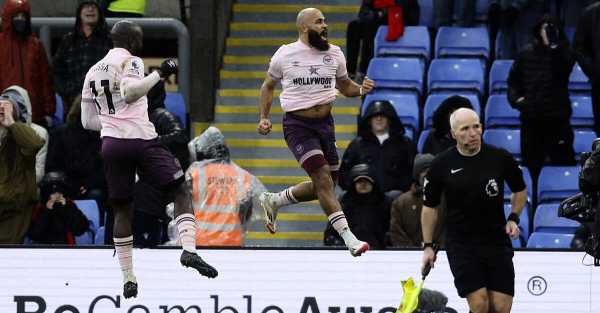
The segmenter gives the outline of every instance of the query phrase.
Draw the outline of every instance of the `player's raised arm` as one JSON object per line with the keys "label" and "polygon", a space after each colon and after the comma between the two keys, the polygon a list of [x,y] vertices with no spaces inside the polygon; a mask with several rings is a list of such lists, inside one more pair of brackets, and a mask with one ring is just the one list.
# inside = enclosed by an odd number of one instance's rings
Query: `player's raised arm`
{"label": "player's raised arm", "polygon": [[271,107],[275,88],[277,81],[267,75],[260,89],[259,110],[260,118],[259,116],[258,132],[263,135],[267,135],[271,131],[272,125],[269,116],[270,111]]}
{"label": "player's raised arm", "polygon": [[370,92],[374,87],[374,81],[373,81],[367,77],[364,78],[362,85],[358,85],[347,76],[336,78],[336,85],[338,89],[344,96],[349,97],[353,97],[362,96]]}

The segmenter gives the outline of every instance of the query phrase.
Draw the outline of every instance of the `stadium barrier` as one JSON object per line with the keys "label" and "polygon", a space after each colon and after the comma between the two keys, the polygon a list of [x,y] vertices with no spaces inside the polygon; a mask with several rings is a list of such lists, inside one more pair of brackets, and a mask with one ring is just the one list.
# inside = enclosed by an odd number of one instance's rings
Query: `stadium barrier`
{"label": "stadium barrier", "polygon": [[[122,281],[117,258],[113,256],[113,249],[0,248],[0,312],[35,313],[83,313],[116,312],[139,313],[344,313],[394,313],[402,297],[401,281],[411,276],[418,280],[422,251],[372,251],[359,258],[352,258],[345,250],[271,250],[235,249],[229,250],[211,249],[199,251],[203,258],[219,270],[219,277],[210,280],[200,276],[193,270],[179,266],[180,249],[134,249],[134,266],[140,288],[138,298],[125,300],[121,295]],[[514,260],[516,271],[515,301],[512,313],[537,313],[556,312],[585,313],[600,312],[600,269],[581,265],[583,252],[516,251]],[[425,283],[425,288],[441,291],[449,298],[448,306],[460,312],[468,312],[465,300],[457,296],[444,251],[440,251],[436,265]]]}

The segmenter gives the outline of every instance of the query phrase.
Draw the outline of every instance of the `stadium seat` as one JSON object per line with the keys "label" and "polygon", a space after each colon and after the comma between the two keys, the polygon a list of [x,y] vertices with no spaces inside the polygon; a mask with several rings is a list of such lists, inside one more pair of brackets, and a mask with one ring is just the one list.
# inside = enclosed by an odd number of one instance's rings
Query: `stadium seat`
{"label": "stadium seat", "polygon": [[513,128],[520,128],[521,122],[519,118],[521,112],[511,107],[505,94],[501,94],[499,95],[489,95],[485,111],[485,115],[484,124],[486,128],[508,127]]}
{"label": "stadium seat", "polygon": [[417,144],[418,153],[423,153],[423,150],[425,142],[431,131],[430,129],[425,129],[420,133]]}
{"label": "stadium seat", "polygon": [[89,227],[92,231],[96,231],[99,226],[100,228],[99,214],[100,216],[99,208],[95,200],[73,200],[76,205],[88,219],[91,222]]}
{"label": "stadium seat", "polygon": [[571,96],[572,113],[570,121],[572,127],[577,128],[593,128],[594,122],[592,103],[591,97],[587,96]]}
{"label": "stadium seat", "polygon": [[431,53],[429,32],[426,26],[409,26],[405,27],[404,35],[395,41],[387,41],[385,38],[387,34],[388,27],[384,25],[379,27],[375,39],[374,47],[375,51],[375,57],[416,57],[422,60],[424,64],[428,62]]}
{"label": "stadium seat", "polygon": [[520,130],[516,129],[487,129],[483,134],[483,141],[488,144],[503,148],[507,150],[514,156],[516,160],[520,162],[521,158],[520,134]]}
{"label": "stadium seat", "polygon": [[554,202],[561,201],[579,192],[578,181],[578,175],[580,168],[576,166],[544,166],[541,171],[538,179],[537,196],[538,205],[545,202]]}
{"label": "stadium seat", "polygon": [[507,83],[508,76],[512,65],[514,61],[512,60],[497,60],[493,62],[490,70],[489,79],[489,94],[506,93],[508,88]]}
{"label": "stadium seat", "polygon": [[420,12],[419,25],[424,26],[431,28],[435,27],[435,23],[433,7],[433,0],[418,0],[418,3],[420,8]]}
{"label": "stadium seat", "polygon": [[185,129],[187,129],[187,114],[185,102],[182,94],[175,92],[167,92],[165,102],[165,108],[179,118],[182,126]]}
{"label": "stadium seat", "polygon": [[443,26],[438,29],[435,41],[435,58],[478,58],[488,60],[490,53],[490,48],[489,35],[486,27],[451,27]]}
{"label": "stadium seat", "polygon": [[105,233],[105,228],[106,227],[102,226],[97,229],[95,236],[94,244],[97,245],[104,245],[105,239],[104,241]]}
{"label": "stadium seat", "polygon": [[428,73],[428,81],[427,85],[430,94],[437,93],[459,93],[472,92],[476,93],[480,96],[484,94],[484,78],[483,69],[480,61],[472,59],[435,59],[431,61]]}
{"label": "stadium seat", "polygon": [[[527,190],[528,201],[531,205],[532,201],[533,189],[533,185],[531,175],[527,167],[521,166],[520,165]],[[507,183],[505,181],[504,186],[504,200],[506,203],[510,203],[510,198],[512,191],[509,187]]]}
{"label": "stadium seat", "polygon": [[560,233],[566,233],[573,234],[580,225],[578,222],[558,216],[558,211],[559,203],[547,203],[538,205],[535,211],[533,222],[533,232]]}
{"label": "stadium seat", "polygon": [[59,125],[63,123],[64,123],[64,106],[62,102],[62,98],[60,97],[58,93],[55,93],[55,99],[56,105],[55,112],[53,117],[53,121],[54,125]]}
{"label": "stadium seat", "polygon": [[[529,219],[527,211],[528,211],[526,206],[522,211],[519,217],[520,221],[518,225],[520,229],[523,242],[527,242],[527,240],[529,236]],[[508,216],[511,212],[512,208],[510,203],[505,203],[504,206],[504,213],[506,218],[508,218]]]}
{"label": "stadium seat", "polygon": [[[424,107],[424,129],[432,128],[432,123],[433,115],[435,111],[445,99],[452,96],[452,94],[432,94],[427,97]],[[480,104],[478,96],[472,95],[459,95],[468,98],[477,114],[480,115]]]}
{"label": "stadium seat", "polygon": [[573,67],[571,74],[570,73],[568,88],[571,95],[589,95],[591,92],[591,84],[587,76],[582,71],[580,66],[576,63]]}
{"label": "stadium seat", "polygon": [[93,231],[89,230],[86,231],[86,232],[79,236],[77,236],[75,237],[76,245],[93,245],[94,243],[94,235]]}
{"label": "stadium seat", "polygon": [[574,130],[574,141],[573,146],[576,155],[576,159],[579,160],[582,153],[591,151],[592,143],[597,137],[594,131],[588,130]]}
{"label": "stadium seat", "polygon": [[571,241],[573,240],[574,236],[573,234],[564,234],[542,233],[535,232],[531,234],[527,243],[527,248],[542,248],[553,249],[570,248]]}
{"label": "stadium seat", "polygon": [[564,30],[567,37],[569,41],[569,43],[573,44],[574,37],[575,33],[575,27],[565,27]]}
{"label": "stadium seat", "polygon": [[386,100],[390,101],[395,110],[397,115],[400,119],[406,128],[411,128],[411,134],[409,137],[408,130],[406,136],[413,140],[414,140],[414,134],[418,133],[419,129],[419,107],[417,98],[413,94],[393,93],[376,93],[374,94],[368,94],[365,98],[361,111],[361,116],[363,116],[368,106],[372,101],[381,100]]}
{"label": "stadium seat", "polygon": [[370,61],[367,73],[368,77],[375,81],[375,88],[376,92],[383,91],[389,91],[393,90],[398,91],[409,91],[413,92],[417,95],[421,95],[423,91],[424,73],[424,65],[416,58],[374,58]]}

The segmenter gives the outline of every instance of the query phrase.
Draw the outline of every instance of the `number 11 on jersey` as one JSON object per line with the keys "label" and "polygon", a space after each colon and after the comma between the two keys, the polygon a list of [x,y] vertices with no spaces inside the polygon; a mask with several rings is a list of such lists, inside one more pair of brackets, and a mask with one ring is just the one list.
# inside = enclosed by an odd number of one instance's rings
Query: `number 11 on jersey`
{"label": "number 11 on jersey", "polygon": [[[109,114],[115,114],[115,110],[112,97],[112,94],[110,90],[110,84],[109,80],[102,80],[101,79],[100,84],[103,89],[105,97],[106,95],[106,100],[109,112]],[[98,108],[99,114],[101,111],[101,106],[97,99],[98,95],[98,93],[95,86],[95,81],[90,81],[90,87],[94,96],[94,100]]]}

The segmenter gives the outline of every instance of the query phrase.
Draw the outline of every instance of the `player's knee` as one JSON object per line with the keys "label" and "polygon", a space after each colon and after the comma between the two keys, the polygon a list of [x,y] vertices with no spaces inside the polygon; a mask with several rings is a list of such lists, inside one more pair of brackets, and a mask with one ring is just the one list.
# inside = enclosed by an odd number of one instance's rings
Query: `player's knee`
{"label": "player's knee", "polygon": [[170,202],[174,201],[177,196],[184,195],[186,191],[186,184],[184,183],[185,179],[181,176],[180,178],[172,182],[165,187],[165,189],[169,202]]}
{"label": "player's knee", "polygon": [[469,306],[472,313],[493,313],[491,312],[490,311],[490,302],[488,297],[486,293],[482,292],[483,293],[475,293],[471,295],[469,295]]}
{"label": "player's knee", "polygon": [[314,184],[317,189],[325,189],[334,188],[334,185],[330,172],[328,164],[323,166],[311,172],[310,176]]}

